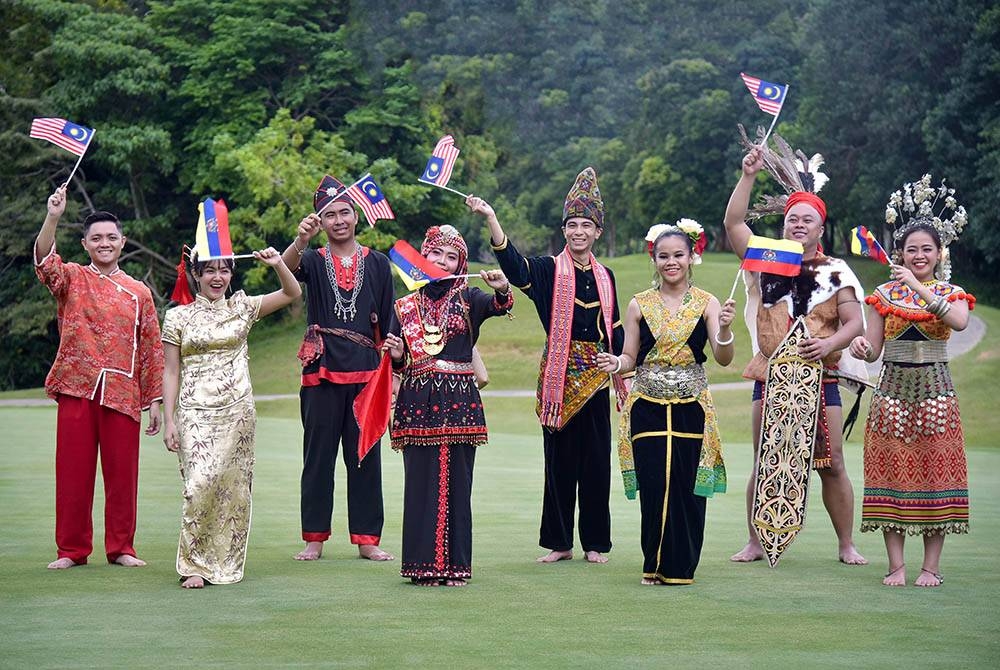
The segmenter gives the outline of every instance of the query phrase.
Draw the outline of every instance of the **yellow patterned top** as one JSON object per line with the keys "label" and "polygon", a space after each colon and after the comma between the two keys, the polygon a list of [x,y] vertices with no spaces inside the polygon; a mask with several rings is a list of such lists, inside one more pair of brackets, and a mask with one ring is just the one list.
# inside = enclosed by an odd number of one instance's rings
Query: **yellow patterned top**
{"label": "yellow patterned top", "polygon": [[166,312],[162,330],[162,341],[180,347],[181,366],[178,405],[182,408],[218,409],[231,406],[252,394],[247,343],[249,330],[259,317],[261,296],[247,296],[242,290],[229,297],[212,302],[199,293],[194,303],[173,308]]}

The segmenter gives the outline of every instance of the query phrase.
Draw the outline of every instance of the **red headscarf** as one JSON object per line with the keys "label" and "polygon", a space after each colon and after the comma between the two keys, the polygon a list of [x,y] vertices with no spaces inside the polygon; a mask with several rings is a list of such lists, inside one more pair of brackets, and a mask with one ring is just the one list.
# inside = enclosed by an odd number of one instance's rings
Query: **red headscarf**
{"label": "red headscarf", "polygon": [[783,214],[787,215],[789,211],[794,205],[802,203],[806,204],[815,209],[820,216],[822,221],[825,222],[827,215],[826,206],[824,202],[820,197],[813,193],[805,191],[796,191],[789,195],[786,202]]}
{"label": "red headscarf", "polygon": [[[450,225],[433,226],[427,230],[420,251],[421,255],[425,257],[433,250],[445,246],[451,246],[457,249],[459,253],[459,262],[454,274],[459,275],[468,273],[468,248],[465,241],[457,229]],[[456,281],[454,285],[459,288],[467,284],[467,280],[463,278]]]}

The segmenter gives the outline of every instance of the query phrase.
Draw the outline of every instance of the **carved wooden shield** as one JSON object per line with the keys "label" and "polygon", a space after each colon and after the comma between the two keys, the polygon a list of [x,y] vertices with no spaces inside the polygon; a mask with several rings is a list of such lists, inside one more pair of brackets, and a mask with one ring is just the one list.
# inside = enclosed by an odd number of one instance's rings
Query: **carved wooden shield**
{"label": "carved wooden shield", "polygon": [[804,322],[800,316],[770,359],[762,411],[759,457],[756,471],[752,512],[752,524],[771,567],[775,567],[782,554],[791,543],[804,524],[819,410],[822,379],[822,363],[805,360],[798,355],[798,343],[810,337]]}

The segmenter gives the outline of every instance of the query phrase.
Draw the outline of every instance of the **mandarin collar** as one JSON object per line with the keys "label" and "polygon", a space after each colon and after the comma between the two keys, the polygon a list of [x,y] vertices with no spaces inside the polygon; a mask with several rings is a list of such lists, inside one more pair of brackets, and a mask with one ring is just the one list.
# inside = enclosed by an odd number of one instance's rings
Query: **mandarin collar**
{"label": "mandarin collar", "polygon": [[196,304],[212,308],[218,308],[226,306],[227,302],[227,299],[225,295],[213,301],[209,299],[199,292],[195,297]]}

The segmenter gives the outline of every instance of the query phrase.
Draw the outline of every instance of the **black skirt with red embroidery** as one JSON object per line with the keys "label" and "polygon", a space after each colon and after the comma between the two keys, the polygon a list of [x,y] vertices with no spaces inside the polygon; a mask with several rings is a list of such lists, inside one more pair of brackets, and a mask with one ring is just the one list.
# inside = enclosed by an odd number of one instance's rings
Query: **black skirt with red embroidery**
{"label": "black skirt with red embroidery", "polygon": [[400,450],[408,446],[439,446],[443,444],[480,446],[487,442],[487,430],[481,398],[472,372],[448,372],[433,370],[416,376],[405,375],[397,396],[393,423],[391,431],[391,445],[393,449]]}

